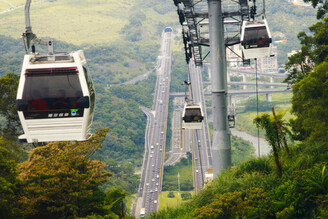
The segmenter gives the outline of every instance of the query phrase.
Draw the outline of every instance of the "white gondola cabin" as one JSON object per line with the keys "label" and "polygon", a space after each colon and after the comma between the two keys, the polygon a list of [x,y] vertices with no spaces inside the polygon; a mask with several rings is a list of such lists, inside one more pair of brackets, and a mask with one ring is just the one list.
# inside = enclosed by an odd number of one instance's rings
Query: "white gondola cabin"
{"label": "white gondola cabin", "polygon": [[190,105],[186,104],[184,108],[183,114],[182,117],[182,128],[185,129],[202,129],[204,116],[201,106],[196,104],[194,105]]}
{"label": "white gondola cabin", "polygon": [[74,141],[72,140],[83,141],[91,137],[91,126],[93,118],[95,103],[95,92],[91,78],[89,78],[85,58],[82,50],[80,50],[69,54],[39,55],[34,53],[25,55],[19,85],[17,95],[17,102],[18,114],[25,134],[18,137],[22,141],[27,141],[28,143],[39,142],[64,141]]}
{"label": "white gondola cabin", "polygon": [[268,57],[271,55],[272,39],[268,26],[266,19],[259,21],[244,21],[242,26],[241,39],[241,43],[243,54],[243,58],[246,59],[251,59],[255,58]]}

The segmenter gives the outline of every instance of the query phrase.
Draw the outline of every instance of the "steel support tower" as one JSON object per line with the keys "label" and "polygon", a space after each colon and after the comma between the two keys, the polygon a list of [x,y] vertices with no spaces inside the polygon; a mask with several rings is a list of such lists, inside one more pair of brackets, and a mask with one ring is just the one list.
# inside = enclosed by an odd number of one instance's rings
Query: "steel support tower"
{"label": "steel support tower", "polygon": [[225,169],[231,165],[231,152],[230,131],[227,120],[227,79],[226,56],[226,51],[224,36],[224,32],[221,0],[208,0],[209,31],[210,43],[211,64],[212,86],[212,102],[213,124],[213,140],[212,144],[213,164],[213,170],[215,176]]}
{"label": "steel support tower", "polygon": [[244,20],[249,18],[250,11],[247,0],[173,0],[177,7],[177,11],[182,29],[187,64],[192,58],[196,66],[202,66],[203,60],[207,55],[203,59],[201,51],[201,46],[210,46],[212,86],[213,142],[212,141],[213,167],[214,178],[221,173],[221,171],[231,166],[231,135],[228,123],[227,106],[227,77],[226,54],[226,48],[233,45],[240,43],[240,39],[241,25]]}

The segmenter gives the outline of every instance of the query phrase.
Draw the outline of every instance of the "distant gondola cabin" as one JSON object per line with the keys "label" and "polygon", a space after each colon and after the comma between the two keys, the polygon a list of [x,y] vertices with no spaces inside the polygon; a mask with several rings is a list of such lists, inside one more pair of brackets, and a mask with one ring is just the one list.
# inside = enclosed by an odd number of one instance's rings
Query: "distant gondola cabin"
{"label": "distant gondola cabin", "polygon": [[182,117],[182,128],[185,129],[202,129],[204,116],[202,110],[201,106],[196,104],[194,105],[190,105],[186,104],[184,108],[184,109]]}
{"label": "distant gondola cabin", "polygon": [[247,60],[248,59],[260,58],[265,57],[269,57],[271,54],[272,40],[270,32],[268,26],[267,22],[265,19],[261,21],[244,21],[242,26],[241,39],[241,43],[243,55],[243,58]]}

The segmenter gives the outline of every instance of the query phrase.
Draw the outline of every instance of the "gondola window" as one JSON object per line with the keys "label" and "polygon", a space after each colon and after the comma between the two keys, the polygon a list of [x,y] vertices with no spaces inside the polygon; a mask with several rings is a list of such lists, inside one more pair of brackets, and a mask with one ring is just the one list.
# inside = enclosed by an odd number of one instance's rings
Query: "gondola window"
{"label": "gondola window", "polygon": [[83,117],[83,108],[79,107],[77,102],[79,98],[83,97],[83,95],[79,79],[77,68],[73,67],[69,68],[29,69],[26,70],[26,79],[23,94],[23,100],[27,103],[27,107],[23,112],[26,119],[59,118],[72,117]]}

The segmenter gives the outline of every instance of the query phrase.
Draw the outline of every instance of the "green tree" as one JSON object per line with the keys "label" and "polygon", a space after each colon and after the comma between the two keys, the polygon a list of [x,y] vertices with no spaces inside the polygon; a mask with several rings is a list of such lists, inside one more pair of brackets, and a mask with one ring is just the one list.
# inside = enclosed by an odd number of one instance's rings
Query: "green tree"
{"label": "green tree", "polygon": [[112,212],[117,215],[118,218],[124,218],[124,217],[126,214],[126,208],[124,202],[124,200],[128,194],[128,193],[121,188],[113,188],[105,192],[106,193],[105,204],[111,211]]}
{"label": "green tree", "polygon": [[5,121],[4,124],[0,124],[0,136],[2,136],[6,139],[10,140],[14,140],[17,139],[17,135],[19,130],[20,125],[16,107],[16,96],[19,80],[19,76],[16,75],[12,73],[9,73],[4,76],[0,78],[0,116],[4,117]]}
{"label": "green tree", "polygon": [[7,156],[6,154],[7,159],[14,160],[17,162],[20,162],[26,159],[27,157],[26,151],[22,148],[23,147],[16,142],[17,141],[12,140],[8,140],[1,136],[0,139],[0,146],[7,150],[8,151]]}
{"label": "green tree", "polygon": [[312,55],[307,46],[303,46],[300,52],[297,53],[289,57],[285,67],[288,72],[288,74],[284,82],[286,82],[290,85],[292,85],[301,80],[306,76],[307,76],[312,69],[312,67],[309,63],[308,61],[309,61],[308,57],[312,57]]}
{"label": "green tree", "polygon": [[101,148],[101,143],[105,137],[108,129],[102,129],[96,131],[95,135],[88,141],[84,142],[54,142],[44,146],[36,148],[31,152],[27,161],[19,164],[19,175],[22,181],[23,187],[23,191],[18,197],[18,210],[22,217],[35,218],[56,218],[81,217],[93,214],[104,215],[107,213],[103,205],[105,194],[99,189],[99,185],[104,182],[112,174],[103,170],[105,166],[104,162],[91,159],[92,155]]}
{"label": "green tree", "polygon": [[328,121],[328,72],[328,62],[324,62],[315,68],[314,72],[309,75],[305,78],[293,86],[293,91],[294,95],[292,99],[292,112],[298,117],[293,121],[293,127],[299,136],[301,135],[302,139],[311,138],[308,140],[319,140],[324,142],[328,142],[328,131],[327,127]]}
{"label": "green tree", "polygon": [[235,165],[239,164],[247,159],[254,156],[254,154],[255,150],[253,146],[250,142],[236,136],[232,136],[231,141],[232,160],[233,165]]}
{"label": "green tree", "polygon": [[13,206],[15,202],[15,195],[14,195],[17,191],[17,185],[19,184],[17,169],[17,165],[15,161],[7,158],[11,156],[10,154],[7,150],[0,146],[0,195],[1,193],[0,200],[0,217],[3,218],[10,218],[14,216]]}
{"label": "green tree", "polygon": [[19,80],[19,76],[15,75],[11,73],[9,73],[4,76],[0,78],[0,119],[2,116],[3,121],[0,120],[0,142],[0,146],[8,150],[7,157],[16,161],[22,161],[26,156],[26,154],[19,144],[15,141],[17,140],[17,136],[20,130],[20,124],[16,108],[16,96],[18,85]]}
{"label": "green tree", "polygon": [[142,12],[140,11],[136,11],[138,12],[132,12],[132,13],[129,17],[129,24],[127,24],[122,28],[121,33],[124,34],[124,38],[133,42],[136,42],[142,40],[143,27],[142,22],[146,19],[146,15]]}
{"label": "green tree", "polygon": [[298,35],[298,39],[299,39],[302,46],[301,51],[295,54],[290,57],[285,69],[289,71],[288,77],[284,81],[290,84],[294,84],[299,81],[306,77],[313,69],[317,65],[323,62],[328,60],[328,16],[324,18],[324,19],[309,27],[309,29],[313,34],[313,36],[309,35],[304,32],[300,32]]}
{"label": "green tree", "polygon": [[198,218],[272,218],[273,214],[269,206],[273,204],[272,200],[268,196],[265,190],[259,188],[253,187],[255,188],[249,188],[243,192],[235,191],[237,192],[229,192],[222,194],[215,194],[214,200],[207,205],[198,208],[194,211],[194,215]]}
{"label": "green tree", "polygon": [[170,191],[167,196],[169,198],[174,198],[175,196],[173,192],[171,191]]}
{"label": "green tree", "polygon": [[[281,164],[279,160],[279,150],[281,146],[281,141],[275,121],[273,117],[266,113],[264,113],[259,116],[256,117],[253,121],[257,126],[258,127],[264,129],[265,133],[265,138],[269,143],[271,145],[274,157],[278,175],[280,178],[282,175],[282,171]],[[281,117],[279,113],[278,116]]]}
{"label": "green tree", "polygon": [[188,200],[192,198],[192,196],[190,192],[185,192],[181,193],[181,196],[182,200]]}

